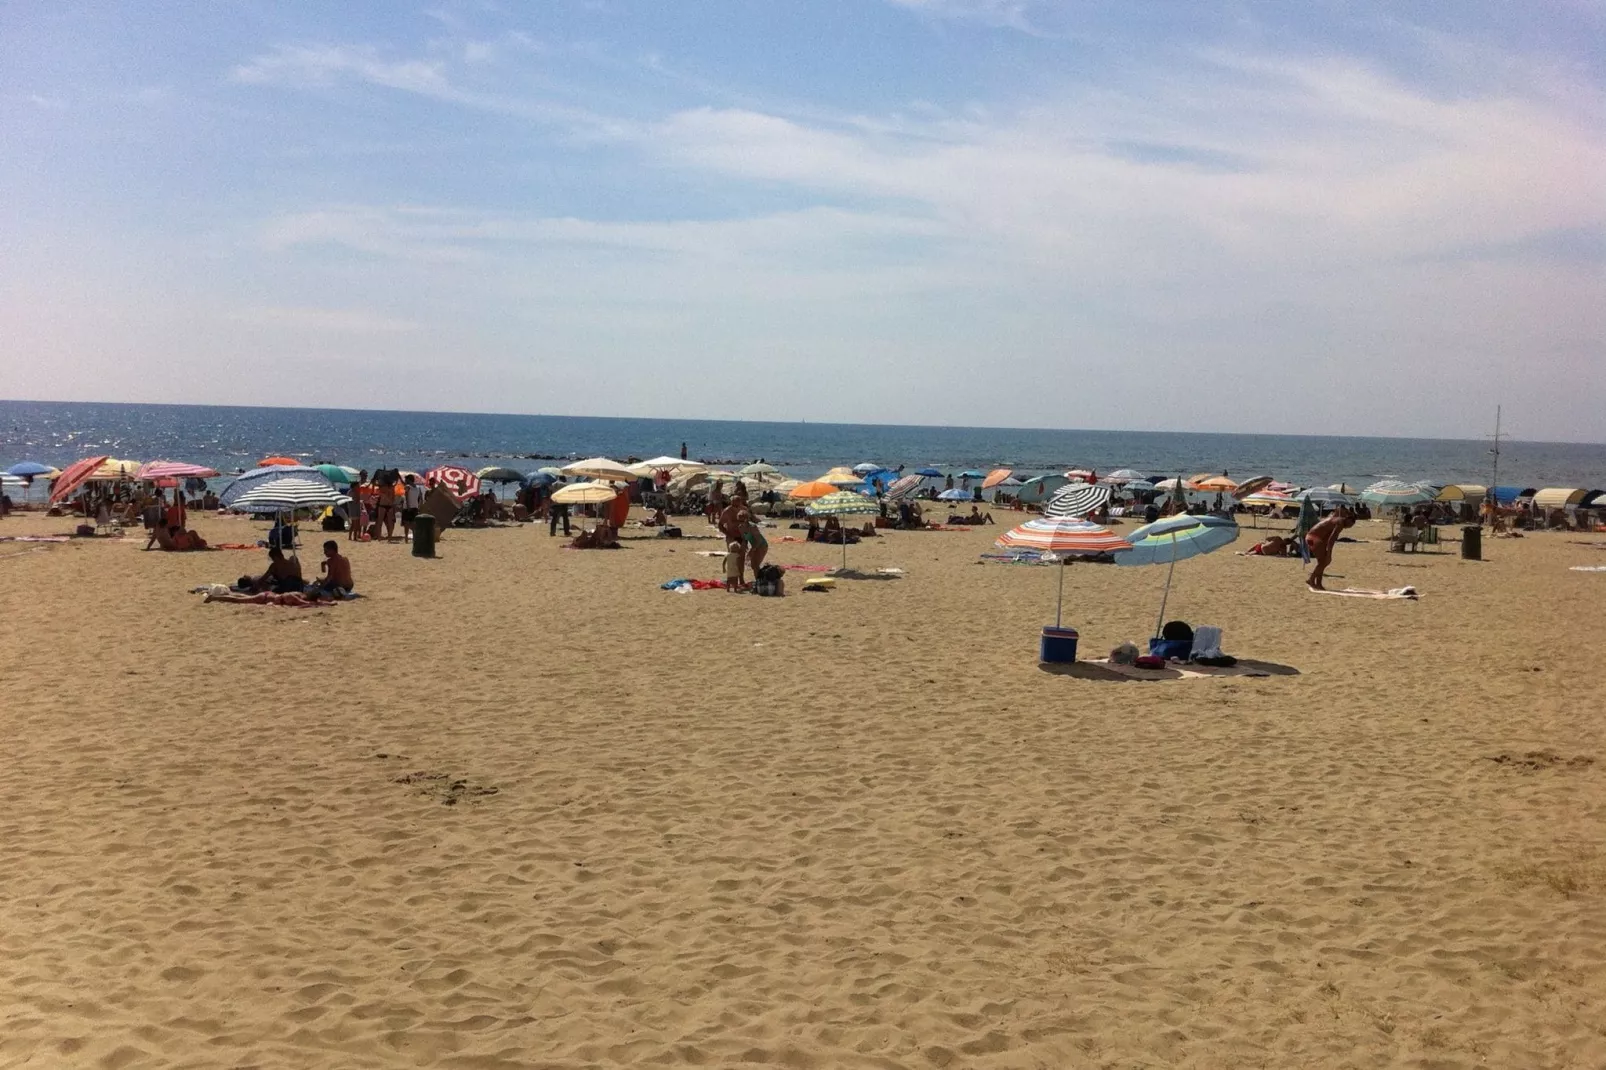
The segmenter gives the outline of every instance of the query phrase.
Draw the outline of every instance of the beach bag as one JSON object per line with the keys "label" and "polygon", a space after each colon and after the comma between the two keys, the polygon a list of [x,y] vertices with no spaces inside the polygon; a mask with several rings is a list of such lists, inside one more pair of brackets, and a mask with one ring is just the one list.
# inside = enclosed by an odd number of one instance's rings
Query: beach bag
{"label": "beach bag", "polygon": [[783,590],[784,570],[774,565],[764,565],[759,568],[755,576],[754,589],[758,595],[771,597],[780,596]]}
{"label": "beach bag", "polygon": [[678,538],[682,537],[682,532],[681,528],[674,526],[661,528],[658,535],[659,538]]}

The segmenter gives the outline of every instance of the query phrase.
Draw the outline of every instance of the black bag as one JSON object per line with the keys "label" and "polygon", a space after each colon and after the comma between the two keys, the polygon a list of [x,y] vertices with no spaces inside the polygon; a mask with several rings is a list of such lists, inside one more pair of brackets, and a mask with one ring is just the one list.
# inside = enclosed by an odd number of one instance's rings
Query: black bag
{"label": "black bag", "polygon": [[754,592],[762,596],[778,596],[782,594],[783,586],[784,570],[775,565],[763,565],[757,571],[754,578]]}
{"label": "black bag", "polygon": [[1173,621],[1165,623],[1160,634],[1163,639],[1192,642],[1194,635],[1191,626],[1181,621]]}

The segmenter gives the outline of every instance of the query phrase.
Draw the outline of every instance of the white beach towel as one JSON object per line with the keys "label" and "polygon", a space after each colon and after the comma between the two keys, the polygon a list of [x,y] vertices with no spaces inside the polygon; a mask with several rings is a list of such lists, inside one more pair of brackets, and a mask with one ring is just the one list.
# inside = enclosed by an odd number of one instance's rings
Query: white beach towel
{"label": "white beach towel", "polygon": [[1218,658],[1222,656],[1221,645],[1222,629],[1216,626],[1200,625],[1195,628],[1191,655],[1195,658]]}
{"label": "white beach towel", "polygon": [[1392,599],[1417,600],[1420,596],[1415,587],[1409,586],[1383,591],[1377,590],[1348,588],[1335,590],[1319,590],[1306,586],[1312,593],[1372,599]]}
{"label": "white beach towel", "polygon": [[1592,572],[1606,572],[1606,566],[1572,566],[1571,571]]}

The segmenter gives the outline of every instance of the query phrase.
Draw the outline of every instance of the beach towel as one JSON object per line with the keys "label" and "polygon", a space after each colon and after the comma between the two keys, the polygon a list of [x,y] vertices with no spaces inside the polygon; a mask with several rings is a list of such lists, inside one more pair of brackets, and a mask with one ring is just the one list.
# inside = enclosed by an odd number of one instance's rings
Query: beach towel
{"label": "beach towel", "polygon": [[678,593],[705,590],[719,589],[724,590],[726,586],[725,582],[717,580],[697,580],[685,578],[678,578],[667,581],[661,585],[661,589]]}
{"label": "beach towel", "polygon": [[1415,600],[1421,597],[1414,587],[1408,586],[1384,591],[1380,590],[1347,588],[1334,590],[1328,589],[1319,590],[1306,586],[1311,593],[1371,599],[1394,599]]}
{"label": "beach towel", "polygon": [[1606,566],[1572,566],[1571,571],[1590,572],[1606,572]]}
{"label": "beach towel", "polygon": [[9,536],[0,536],[0,542],[47,543],[63,543],[71,541],[72,536],[62,535],[13,535]]}
{"label": "beach towel", "polygon": [[1101,659],[1090,659],[1080,663],[1098,670],[1135,680],[1151,681],[1216,677],[1271,677],[1273,673],[1248,665],[1239,665],[1215,667],[1178,663],[1171,663],[1162,668],[1148,669]]}
{"label": "beach towel", "polygon": [[1222,635],[1222,629],[1216,626],[1200,625],[1194,629],[1192,652],[1193,658],[1220,658],[1222,654],[1220,646]]}

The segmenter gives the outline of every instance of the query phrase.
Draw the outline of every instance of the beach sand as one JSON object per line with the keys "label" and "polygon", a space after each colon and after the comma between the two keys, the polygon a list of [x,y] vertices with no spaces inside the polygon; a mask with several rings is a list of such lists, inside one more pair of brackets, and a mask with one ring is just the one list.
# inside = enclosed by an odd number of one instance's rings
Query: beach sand
{"label": "beach sand", "polygon": [[[1332,586],[1418,587],[1421,602],[1316,597],[1303,589],[1300,563],[1217,554],[1178,565],[1169,616],[1224,627],[1227,651],[1299,670],[1263,678],[1114,681],[1043,671],[1036,662],[1038,629],[1053,619],[1054,570],[976,562],[1000,530],[890,534],[849,549],[857,568],[902,567],[902,578],[842,580],[833,592],[773,598],[659,590],[667,578],[719,576],[711,539],[631,540],[618,552],[566,552],[540,527],[448,532],[431,562],[397,545],[347,544],[365,599],[322,610],[206,605],[187,588],[262,568],[260,553],[142,554],[143,539],[0,545],[0,686],[5,764],[0,790],[0,1067],[548,1067],[751,1064],[796,1067],[1599,1067],[1606,1064],[1605,575],[1568,571],[1606,558],[1571,534],[1486,542],[1484,562],[1384,553],[1384,525],[1361,524],[1337,553]],[[1165,571],[1076,564],[1066,575],[1066,615],[1089,657],[1150,634]],[[778,541],[773,561],[834,565],[836,549]],[[203,517],[196,526],[212,540],[259,538],[261,526]],[[0,535],[67,530],[68,522],[33,516],[0,521]]]}

